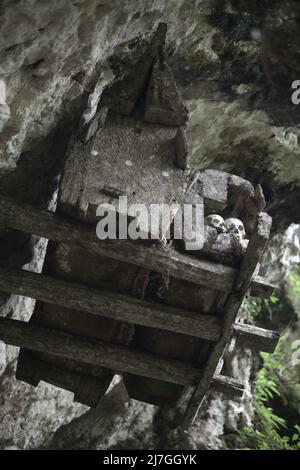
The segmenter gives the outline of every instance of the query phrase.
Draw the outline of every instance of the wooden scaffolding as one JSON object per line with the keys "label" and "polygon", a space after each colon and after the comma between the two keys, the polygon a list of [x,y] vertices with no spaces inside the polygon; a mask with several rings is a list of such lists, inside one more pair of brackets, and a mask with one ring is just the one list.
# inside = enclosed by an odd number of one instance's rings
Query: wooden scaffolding
{"label": "wooden scaffolding", "polygon": [[[42,274],[0,267],[0,290],[37,299],[33,315],[28,323],[5,318],[0,318],[0,339],[21,348],[16,377],[36,386],[42,379],[74,392],[74,400],[96,407],[116,372],[122,374],[129,396],[162,406],[176,406],[186,401],[182,427],[187,428],[194,420],[206,394],[211,388],[230,397],[242,396],[244,386],[234,378],[222,375],[222,357],[230,338],[235,337],[239,343],[254,349],[273,352],[278,340],[277,333],[239,322],[238,313],[245,296],[270,297],[274,287],[258,275],[260,259],[270,235],[271,219],[263,210],[263,197],[260,187],[254,188],[245,180],[223,172],[206,171],[189,178],[186,171],[187,146],[185,134],[186,112],[164,57],[165,25],[160,25],[157,32],[148,38],[136,40],[125,50],[135,51],[135,61],[125,59],[126,73],[119,70],[121,78],[104,91],[95,115],[72,141],[60,188],[58,208],[55,214],[0,196],[0,218],[2,227],[40,236],[50,240]],[[237,253],[235,247],[230,253],[215,243],[212,250],[206,247],[187,253],[184,242],[171,248],[144,240],[99,240],[95,233],[96,207],[105,202],[116,206],[120,195],[128,195],[129,202],[142,203],[203,202],[206,213],[225,213],[239,218],[244,222],[248,243]]]}

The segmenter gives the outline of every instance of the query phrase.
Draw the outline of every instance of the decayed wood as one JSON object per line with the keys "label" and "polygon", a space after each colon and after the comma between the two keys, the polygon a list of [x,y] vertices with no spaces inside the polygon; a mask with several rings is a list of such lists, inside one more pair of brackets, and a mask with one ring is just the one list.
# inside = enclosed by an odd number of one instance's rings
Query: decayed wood
{"label": "decayed wood", "polygon": [[245,292],[248,288],[251,280],[265,248],[267,241],[270,236],[270,231],[272,223],[272,218],[268,214],[264,213],[260,213],[257,217],[257,227],[256,231],[249,242],[249,244],[245,255],[242,264],[235,288],[235,290]]}
{"label": "decayed wood", "polygon": [[[167,250],[158,245],[152,246],[128,240],[99,240],[96,236],[95,229],[58,215],[18,202],[13,201],[1,195],[0,200],[0,221],[4,226],[44,237],[57,242],[66,242],[73,243],[84,250],[96,253],[106,257],[133,264],[149,270],[157,271],[175,278],[188,281],[196,284],[209,286],[222,291],[229,292],[232,288],[238,271],[233,268],[202,260],[180,252]],[[252,288],[261,293],[264,283],[260,278]]]}
{"label": "decayed wood", "polygon": [[[66,169],[60,185],[59,208],[68,210],[70,195],[72,204],[76,193],[77,205],[72,209],[76,216],[76,210],[81,212],[85,220],[92,223],[99,221],[96,212],[99,205],[108,204],[117,212],[127,213],[129,217],[136,218],[136,213],[132,205],[142,203],[150,211],[150,205],[157,203],[163,203],[171,206],[176,201],[181,202],[186,184],[186,177],[181,169],[175,167],[175,149],[171,142],[175,135],[176,129],[169,126],[163,126],[158,124],[146,123],[134,116],[123,116],[109,112],[104,128],[95,133],[87,145],[83,146],[79,143],[75,143],[70,150]],[[86,162],[84,176],[80,182],[80,186],[73,187],[73,181],[82,170],[83,166],[82,160]],[[127,207],[120,210],[118,195],[127,196]],[[171,223],[166,217],[161,231],[163,236]],[[146,234],[151,233],[151,226],[141,228],[141,232]],[[107,187],[114,188],[114,194],[107,192]],[[79,158],[78,154],[83,154],[83,159]]]}
{"label": "decayed wood", "polygon": [[[231,398],[242,397],[243,395],[244,390],[244,386],[242,383],[235,379],[221,375],[217,373],[217,374],[214,375],[214,380],[213,378],[211,385],[214,391],[221,393],[227,396],[227,398]],[[216,378],[218,379],[216,381],[215,378]]]}
{"label": "decayed wood", "polygon": [[[117,372],[126,372],[182,385],[192,385],[201,373],[198,368],[179,361],[161,359],[144,353],[127,349],[127,348],[89,339],[82,338],[74,335],[33,325],[25,322],[0,317],[0,339],[8,344],[47,354],[50,350],[53,355],[71,359],[80,363],[94,366],[107,367]],[[224,393],[231,394],[235,393],[240,394],[241,385],[237,386],[236,382],[217,375],[213,380],[213,385]],[[92,368],[93,374],[97,375],[97,368]]]}
{"label": "decayed wood", "polygon": [[160,49],[159,54],[153,65],[152,72],[146,98],[144,119],[149,122],[160,123],[166,125],[180,126],[185,124],[187,120],[187,110],[183,103],[179,93],[172,73],[169,68],[164,56],[164,54]]}
{"label": "decayed wood", "polygon": [[255,297],[266,298],[266,299],[270,297],[274,291],[275,289],[275,285],[271,283],[266,279],[260,276],[255,276],[252,280],[251,282],[250,295]]}
{"label": "decayed wood", "polygon": [[21,349],[17,366],[16,375],[16,379],[26,382],[33,386],[37,387],[40,381],[45,381],[74,393],[74,400],[91,407],[96,407],[107,389],[111,380],[111,372],[107,371],[108,378],[104,381],[103,370],[99,368],[98,376],[87,374],[86,365],[76,371],[60,368],[48,361],[43,361],[36,357],[36,353],[28,350]]}
{"label": "decayed wood", "polygon": [[[139,98],[143,92],[149,74],[154,60],[157,56],[158,50],[164,48],[167,26],[165,23],[160,23],[156,31],[147,39],[140,36],[127,43],[127,47],[120,51],[120,56],[116,50],[113,59],[111,63],[112,67],[118,77],[111,86],[105,88],[101,96],[100,103],[101,106],[105,105],[117,112],[121,114],[129,115],[134,109]],[[114,67],[115,60],[118,64],[115,71]]]}
{"label": "decayed wood", "polygon": [[239,342],[244,346],[253,349],[270,353],[274,352],[280,336],[278,332],[268,330],[251,325],[239,323],[236,323],[233,328],[234,333],[237,335],[238,342]]}
{"label": "decayed wood", "polygon": [[207,363],[200,380],[194,391],[190,401],[187,406],[182,425],[186,429],[194,422],[205,395],[209,387],[231,332],[234,321],[241,305],[245,295],[250,286],[251,280],[270,235],[271,224],[272,220],[270,216],[264,213],[258,214],[256,231],[253,235],[250,241],[234,288],[232,292],[229,296],[225,304],[222,331],[220,338],[213,346]]}
{"label": "decayed wood", "polygon": [[69,358],[87,364],[93,364],[120,372],[124,371],[149,377],[159,378],[169,382],[173,382],[181,384],[191,384],[200,373],[195,367],[180,362],[167,360],[162,359],[136,351],[129,350],[123,347],[89,339],[82,338],[59,331],[48,329],[16,320],[0,318],[0,337],[5,343],[36,351],[46,353],[50,351],[54,356]]}
{"label": "decayed wood", "polygon": [[6,269],[0,268],[0,290],[7,292],[30,297],[49,303],[89,313],[135,324],[172,331],[213,341],[218,339],[221,331],[218,317],[191,312],[157,303],[144,301],[113,292],[103,291],[72,282],[58,279],[48,276],[27,271]]}
{"label": "decayed wood", "polygon": [[258,184],[255,189],[248,185],[242,184],[235,200],[235,206],[232,212],[232,216],[239,218],[243,221],[246,233],[247,238],[251,238],[252,234],[255,230],[256,222],[258,214],[264,210],[266,204],[264,195],[261,186]]}
{"label": "decayed wood", "polygon": [[[181,244],[185,252],[190,250],[195,251],[203,249],[204,237],[204,207],[202,193],[202,184],[199,178],[199,173],[196,173],[188,187],[183,201],[184,205],[189,205],[191,212],[186,213],[184,210],[182,215],[184,231],[183,230]],[[191,227],[191,232],[186,234],[185,228],[187,227]],[[197,241],[195,235],[196,233],[199,239]],[[195,237],[193,241],[191,243],[191,237]]]}
{"label": "decayed wood", "polygon": [[204,198],[204,202],[206,213],[207,215],[213,212],[221,212],[225,208],[228,203],[228,182],[230,174],[222,171],[214,170],[206,170],[202,172],[198,172],[199,178],[202,183],[202,194]]}

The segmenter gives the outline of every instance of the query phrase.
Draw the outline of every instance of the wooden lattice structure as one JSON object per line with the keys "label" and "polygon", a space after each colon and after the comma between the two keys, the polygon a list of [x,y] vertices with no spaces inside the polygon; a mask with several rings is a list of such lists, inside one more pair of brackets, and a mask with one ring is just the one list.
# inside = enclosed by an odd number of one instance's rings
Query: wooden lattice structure
{"label": "wooden lattice structure", "polygon": [[[250,183],[236,176],[216,171],[206,171],[189,177],[186,171],[187,146],[185,132],[187,114],[164,56],[165,27],[161,24],[157,32],[146,39],[135,40],[128,48],[135,59],[125,59],[126,72],[120,71],[120,79],[104,91],[94,116],[72,141],[60,187],[58,207],[55,214],[0,197],[0,219],[3,226],[50,239],[42,274],[0,267],[0,290],[38,299],[29,323],[0,318],[0,340],[21,347],[16,377],[37,387],[41,379],[74,392],[74,399],[90,406],[96,406],[108,387],[115,373],[121,373],[130,396],[156,405],[174,407],[185,402],[184,428],[192,423],[207,391],[212,388],[231,397],[243,395],[243,384],[221,374],[223,353],[232,336],[247,347],[272,352],[278,340],[276,333],[238,322],[238,312],[246,294],[268,298],[274,288],[258,275],[260,259],[270,234],[271,218],[263,211],[264,201],[260,186],[254,189]],[[236,217],[243,221],[249,242],[236,246],[234,237],[214,235],[214,229],[207,229],[205,246],[191,253],[185,251],[185,242],[171,247],[145,240],[99,240],[95,234],[96,208],[103,203],[116,204],[119,195],[127,195],[130,203],[141,203],[204,202],[206,214],[216,213]]]}

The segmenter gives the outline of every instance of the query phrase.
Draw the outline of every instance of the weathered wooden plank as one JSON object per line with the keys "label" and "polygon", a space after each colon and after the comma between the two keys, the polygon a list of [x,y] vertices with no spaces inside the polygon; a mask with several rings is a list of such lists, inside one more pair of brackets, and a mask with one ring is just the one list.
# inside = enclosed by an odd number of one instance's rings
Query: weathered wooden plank
{"label": "weathered wooden plank", "polygon": [[63,332],[42,327],[11,319],[0,318],[0,337],[5,343],[35,351],[52,354],[59,357],[69,358],[87,364],[92,364],[111,369],[117,372],[125,371],[131,373],[164,380],[168,382],[173,382],[181,384],[190,384],[202,373],[194,367],[177,361],[165,360],[140,352],[127,349],[121,346],[113,345],[97,340],[83,338]]}
{"label": "weathered wooden plank", "polygon": [[270,232],[272,223],[272,218],[268,214],[264,213],[260,213],[257,217],[257,228],[250,241],[242,263],[239,275],[237,279],[237,283],[234,290],[244,292],[248,289],[254,273],[255,273],[258,262],[259,262],[265,248],[267,242],[270,236]]}
{"label": "weathered wooden plank", "polygon": [[237,271],[232,268],[220,265],[216,263],[197,259],[191,256],[175,251],[171,251],[158,245],[152,246],[129,240],[99,240],[96,236],[95,229],[46,211],[33,208],[28,205],[11,201],[7,198],[1,197],[0,202],[0,219],[2,224],[8,227],[44,237],[59,242],[67,242],[75,244],[84,250],[91,251],[107,257],[134,264],[150,270],[161,272],[165,274],[199,284],[210,285],[225,292],[232,288]]}
{"label": "weathered wooden plank", "polygon": [[238,342],[244,346],[253,349],[270,353],[274,352],[280,336],[277,332],[261,328],[251,325],[239,323],[236,323],[233,328],[234,333],[237,335]]}
{"label": "weathered wooden plank", "polygon": [[[70,391],[74,393],[74,400],[84,404],[90,407],[96,407],[109,386],[110,378],[108,374],[106,381],[104,380],[103,373],[103,369],[99,368],[98,375],[94,376],[88,373],[85,364],[75,372],[71,370],[59,367],[46,361],[43,361],[36,357],[36,353],[22,349],[19,355],[19,359],[16,372],[16,378],[33,386],[38,386],[40,381],[45,381],[52,384]],[[112,375],[110,370],[106,373]],[[20,356],[21,358],[21,368],[20,365]]]}
{"label": "weathered wooden plank", "polygon": [[244,385],[236,379],[224,376],[216,373],[213,378],[211,384],[212,390],[223,394],[227,396],[227,398],[231,398],[242,397],[244,392]]}
{"label": "weathered wooden plank", "polygon": [[[169,126],[164,126],[157,124],[146,123],[133,116],[125,117],[118,114],[110,113],[103,129],[95,134],[88,146],[82,147],[78,144],[73,147],[69,159],[79,160],[80,166],[74,169],[76,173],[81,172],[82,164],[76,153],[83,153],[88,163],[81,188],[76,188],[78,203],[78,208],[84,215],[84,220],[95,224],[99,219],[96,214],[97,208],[104,204],[108,204],[118,213],[127,214],[130,219],[136,218],[135,204],[143,204],[150,214],[151,205],[159,203],[174,207],[173,216],[176,212],[174,202],[180,203],[183,197],[186,185],[186,177],[181,169],[175,167],[175,149],[171,142],[175,135],[176,130]],[[151,224],[141,225],[140,230],[146,237],[151,235],[162,238],[169,229],[171,217],[166,217],[161,220],[161,230],[158,234]],[[60,186],[59,207],[66,208],[73,179],[69,173],[67,178],[63,178]],[[127,204],[123,202],[121,210],[119,196],[126,196]]]}
{"label": "weathered wooden plank", "polygon": [[188,113],[186,108],[183,103],[179,93],[172,73],[165,59],[164,54],[160,48],[159,52],[159,56],[154,62],[146,97],[144,120],[148,122],[158,123],[166,125],[179,126],[186,124]]}
{"label": "weathered wooden plank", "polygon": [[202,183],[202,194],[204,198],[204,202],[206,213],[207,215],[214,212],[220,213],[225,208],[228,203],[228,182],[230,174],[222,171],[216,170],[206,170],[202,172],[198,172],[199,178]]}
{"label": "weathered wooden plank", "polygon": [[[191,208],[190,212],[183,211],[182,217],[184,230],[182,234],[181,244],[184,251],[197,251],[203,249],[204,239],[204,208],[202,192],[202,184],[199,177],[199,173],[196,173],[188,187],[184,198],[183,203]],[[191,229],[190,233],[186,232],[185,227],[190,227]],[[193,241],[191,241],[191,237],[195,237]],[[195,234],[197,234],[198,239],[196,240]]]}
{"label": "weathered wooden plank", "polygon": [[[137,101],[141,95],[145,86],[154,60],[157,55],[158,49],[164,49],[167,26],[165,23],[160,23],[156,31],[147,39],[140,36],[127,43],[127,53],[130,49],[130,54],[126,53],[126,48],[121,48],[119,60],[117,60],[117,50],[114,55],[115,60],[119,64],[123,62],[124,66],[120,68],[119,65],[115,71],[119,79],[115,80],[113,84],[105,89],[101,96],[100,104],[105,105],[117,112],[121,114],[129,115],[135,107]],[[114,60],[112,61],[112,66],[114,70]]]}
{"label": "weathered wooden plank", "polygon": [[[51,354],[61,357],[68,358],[83,364],[94,366],[106,367],[113,370],[117,373],[126,372],[162,380],[183,385],[192,385],[201,373],[198,368],[179,361],[161,359],[155,356],[132,350],[119,346],[80,337],[59,331],[37,326],[21,321],[4,318],[0,318],[0,339],[8,344],[34,351],[45,353],[51,352]],[[239,393],[242,385],[238,386],[235,381],[227,380],[222,376],[217,375],[213,380],[213,384],[218,390],[228,394]],[[97,368],[92,368],[93,374],[97,375]]]}
{"label": "weathered wooden plank", "polygon": [[250,293],[251,296],[263,298],[269,298],[273,293],[275,289],[275,285],[271,283],[266,279],[260,276],[255,276],[252,280],[251,284]]}
{"label": "weathered wooden plank", "polygon": [[211,315],[203,315],[185,310],[156,303],[144,301],[113,292],[99,290],[73,282],[57,279],[41,274],[25,271],[0,268],[0,290],[7,292],[30,297],[49,303],[81,311],[122,321],[184,334],[212,341],[216,341],[219,337],[221,330],[218,318]]}
{"label": "weathered wooden plank", "polygon": [[237,273],[236,269],[218,264],[218,263],[201,260],[186,254],[175,251],[171,251],[157,245],[153,246],[127,240],[106,240],[102,241],[97,238],[94,229],[77,222],[44,210],[36,209],[29,205],[14,201],[1,195],[0,202],[0,221],[6,227],[37,235],[59,242],[66,242],[73,243],[84,250],[93,252],[107,257],[126,262],[168,275],[197,284],[209,286],[219,290],[227,292],[232,289]]}
{"label": "weathered wooden plank", "polygon": [[271,217],[264,213],[258,214],[256,231],[249,242],[245,257],[244,257],[236,284],[232,292],[229,296],[225,304],[222,331],[220,338],[213,346],[207,363],[200,380],[194,391],[190,401],[187,406],[182,425],[186,429],[194,422],[205,395],[210,385],[223,352],[231,333],[232,327],[245,295],[250,286],[251,280],[255,271],[270,235],[271,225],[272,221]]}

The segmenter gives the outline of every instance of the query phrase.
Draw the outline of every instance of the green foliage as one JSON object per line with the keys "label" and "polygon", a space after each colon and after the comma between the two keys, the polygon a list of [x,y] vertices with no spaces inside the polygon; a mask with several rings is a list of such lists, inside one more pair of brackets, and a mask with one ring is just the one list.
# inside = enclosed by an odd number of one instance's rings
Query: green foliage
{"label": "green foliage", "polygon": [[293,305],[294,309],[295,312],[298,317],[299,320],[300,318],[300,276],[298,271],[295,271],[289,276],[287,284],[288,288],[288,296]]}
{"label": "green foliage", "polygon": [[281,301],[275,291],[271,296],[269,299],[262,299],[254,297],[249,297],[245,306],[249,323],[255,323],[256,318],[260,316],[265,311],[271,313],[273,307]]}
{"label": "green foliage", "polygon": [[[253,403],[255,415],[253,427],[247,427],[240,431],[233,441],[229,445],[226,441],[226,448],[231,448],[263,450],[300,450],[300,426],[295,424],[293,433],[288,435],[288,427],[286,421],[281,416],[277,415],[273,409],[269,404],[274,397],[278,397],[286,404],[291,400],[295,403],[300,403],[300,386],[299,382],[300,374],[300,364],[292,361],[292,355],[296,352],[291,348],[286,348],[289,340],[288,335],[284,335],[280,341],[276,350],[273,354],[261,353],[261,357],[263,361],[263,366],[258,373],[253,392]],[[300,344],[298,344],[297,351],[300,350]],[[300,410],[294,410],[299,413],[300,418]]]}
{"label": "green foliage", "polygon": [[300,321],[300,270],[292,273],[278,292],[274,294],[267,300],[252,298],[248,299],[246,307],[249,322],[256,323],[262,321],[268,324],[268,320],[280,324],[284,329],[277,347],[273,354],[261,353],[262,368],[258,372],[253,388],[254,419],[251,427],[247,427],[237,433],[225,436],[225,448],[230,449],[277,450],[300,450],[300,341],[299,337]]}

